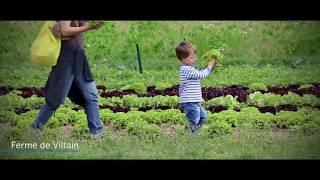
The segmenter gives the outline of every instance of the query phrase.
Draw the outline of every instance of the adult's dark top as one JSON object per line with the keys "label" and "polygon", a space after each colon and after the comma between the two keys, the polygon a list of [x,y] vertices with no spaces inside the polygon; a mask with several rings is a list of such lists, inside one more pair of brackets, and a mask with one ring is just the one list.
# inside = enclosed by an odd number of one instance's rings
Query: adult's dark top
{"label": "adult's dark top", "polygon": [[[65,96],[63,89],[70,89],[67,96],[70,100],[79,105],[83,106],[86,102],[86,98],[81,92],[79,88],[82,87],[77,87],[75,81],[70,85],[64,82],[69,79],[78,78],[82,77],[88,82],[95,81],[90,70],[84,50],[83,39],[83,33],[81,33],[71,37],[69,40],[62,40],[61,45],[60,56],[59,54],[57,65],[53,66],[49,76],[46,83],[44,91],[45,91],[45,99],[46,103],[54,109],[58,109],[59,105],[63,103]],[[84,23],[84,21],[72,21],[70,26],[75,27],[82,26]]]}

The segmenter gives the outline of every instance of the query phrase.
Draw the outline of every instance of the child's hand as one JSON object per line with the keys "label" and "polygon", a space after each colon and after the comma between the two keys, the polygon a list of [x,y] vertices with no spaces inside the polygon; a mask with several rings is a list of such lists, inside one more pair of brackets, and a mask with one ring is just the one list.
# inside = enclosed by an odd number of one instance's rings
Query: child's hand
{"label": "child's hand", "polygon": [[103,24],[99,23],[98,24],[92,25],[91,26],[92,29],[97,29],[101,28]]}
{"label": "child's hand", "polygon": [[216,60],[215,59],[211,59],[208,63],[208,67],[211,69],[215,66],[216,62]]}

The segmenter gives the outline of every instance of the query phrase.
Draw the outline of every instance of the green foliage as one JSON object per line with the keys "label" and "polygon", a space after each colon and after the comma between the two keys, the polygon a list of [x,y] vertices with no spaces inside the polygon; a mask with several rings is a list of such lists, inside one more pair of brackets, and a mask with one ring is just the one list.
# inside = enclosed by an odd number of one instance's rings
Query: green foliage
{"label": "green foliage", "polygon": [[187,121],[184,113],[180,113],[182,112],[178,109],[170,109],[166,110],[161,112],[161,111],[158,112],[162,120],[161,123],[169,123],[178,124],[182,124],[186,125],[188,123]]}
{"label": "green foliage", "polygon": [[276,106],[280,104],[281,102],[281,95],[277,95],[272,93],[268,93],[262,94],[262,93],[258,91],[251,94],[249,94],[248,103],[260,106],[265,105],[271,105]]}
{"label": "green foliage", "polygon": [[47,123],[46,125],[46,129],[51,129],[59,127],[61,124],[57,118],[50,118]]}
{"label": "green foliage", "polygon": [[214,66],[220,67],[218,66],[222,66],[222,64],[220,62],[222,58],[223,60],[224,56],[219,50],[215,49],[212,49],[208,51],[201,56],[201,64],[206,65],[208,62],[209,61],[213,59],[215,59],[217,62],[218,63]]}
{"label": "green foliage", "polygon": [[27,98],[23,98],[17,94],[20,92],[15,90],[3,96],[0,96],[0,110],[6,110],[8,111],[13,110],[16,108],[21,109],[19,108],[36,109],[40,109],[40,108],[45,102],[44,98],[40,98],[33,95],[31,97]]}
{"label": "green foliage", "polygon": [[22,129],[29,128],[32,124],[36,118],[39,112],[39,110],[33,110],[29,111],[18,116],[18,119],[16,127],[20,129]]}
{"label": "green foliage", "polygon": [[291,128],[292,131],[302,133],[308,135],[317,134],[315,133],[320,133],[320,128],[319,124],[317,124],[314,122],[308,122],[310,123],[306,123],[302,125],[293,125]]}
{"label": "green foliage", "polygon": [[1,21],[0,24],[0,63],[0,67],[5,64],[9,64],[13,63],[14,64],[24,62],[29,62],[31,59],[30,52],[30,48],[37,35],[38,34],[43,23],[43,21]]}
{"label": "green foliage", "polygon": [[304,89],[314,87],[312,84],[302,84],[304,85],[299,85],[301,86],[297,89],[301,90],[299,89]]}
{"label": "green foliage", "polygon": [[260,92],[259,91],[249,94],[249,96],[247,100],[248,103],[251,104],[257,105],[259,106],[264,105],[265,101],[264,103],[263,96],[264,95]]}
{"label": "green foliage", "polygon": [[79,138],[80,139],[85,138],[85,139],[89,138],[90,132],[88,127],[88,123],[87,120],[86,120],[82,118],[83,119],[78,119],[76,123],[73,127],[73,129],[71,133],[73,137]]}
{"label": "green foliage", "polygon": [[208,122],[210,123],[214,123],[220,121],[226,122],[231,125],[234,126],[236,125],[236,122],[238,118],[238,113],[236,111],[229,109],[230,110],[222,111],[219,113],[208,114]]}
{"label": "green foliage", "polygon": [[238,96],[234,97],[231,95],[227,95],[225,96],[221,96],[204,102],[205,107],[208,107],[212,105],[220,105],[227,106],[232,109],[236,108],[237,107],[239,108],[240,107],[240,103],[237,101],[237,97]]}
{"label": "green foliage", "polygon": [[320,99],[313,95],[309,94],[304,94],[301,101],[302,106],[304,104],[308,104],[313,106],[318,105],[320,104]]}
{"label": "green foliage", "polygon": [[121,98],[123,106],[132,107],[140,107],[141,105],[141,101],[140,101],[138,96],[134,95],[127,95],[123,96],[122,100]]}
{"label": "green foliage", "polygon": [[151,100],[149,106],[162,106],[160,105],[169,106],[177,106],[179,103],[179,97],[177,96],[162,96],[158,95],[153,97],[149,100]]}
{"label": "green foliage", "polygon": [[69,108],[63,107],[61,107],[57,109],[57,110],[51,118],[50,117],[50,121],[52,117],[52,119],[57,119],[57,120],[59,123],[59,125],[75,125],[78,120],[81,119],[85,119],[86,117],[83,111],[84,110],[76,112]]}
{"label": "green foliage", "polygon": [[13,128],[11,128],[4,130],[4,134],[3,135],[5,139],[12,140],[17,140],[21,139],[23,132],[23,130],[19,128],[15,127]]}
{"label": "green foliage", "polygon": [[241,109],[241,112],[245,113],[254,114],[260,113],[261,112],[257,109],[259,108],[253,107],[248,107]]}
{"label": "green foliage", "polygon": [[319,109],[303,108],[302,108],[297,111],[297,113],[298,113],[304,118],[303,121],[298,123],[291,126],[290,129],[295,132],[302,133],[308,135],[315,134],[320,132],[320,111]]}
{"label": "green foliage", "polygon": [[303,95],[303,97],[299,96],[299,95],[292,92],[288,92],[288,94],[284,95],[283,96],[271,93],[266,93],[262,94],[261,92],[257,91],[258,92],[251,93],[248,98],[247,103],[253,105],[261,106],[266,105],[277,106],[283,104],[284,104],[305,105],[303,104],[315,105],[320,104],[320,99],[313,95],[307,94]]}
{"label": "green foliage", "polygon": [[154,88],[160,90],[164,90],[171,87],[172,85],[170,83],[163,82],[155,84],[156,87]]}
{"label": "green foliage", "polygon": [[100,109],[100,118],[102,122],[106,125],[111,123],[111,119],[112,119],[111,117],[114,113],[109,109]]}
{"label": "green foliage", "polygon": [[213,137],[219,135],[228,134],[233,132],[233,130],[231,126],[231,124],[230,124],[225,121],[218,121],[214,122],[215,123],[209,125],[205,130],[207,134],[211,137]]}
{"label": "green foliage", "polygon": [[142,107],[147,106],[153,107],[162,106],[177,106],[179,103],[179,97],[177,96],[163,96],[159,95],[152,97],[139,97],[136,95],[126,95],[121,98],[117,97],[107,98],[105,99],[101,98],[100,105],[107,104],[107,105],[116,106],[122,106],[134,108]]}
{"label": "green foliage", "polygon": [[124,129],[130,121],[134,121],[133,120],[132,118],[131,120],[127,114],[122,112],[117,112],[119,113],[113,113],[117,116],[111,116],[111,118],[114,118],[110,120],[116,125],[116,127],[119,129]]}
{"label": "green foliage", "polygon": [[13,110],[15,108],[21,108],[25,107],[25,102],[23,98],[19,96],[18,96],[16,91],[12,91],[6,95],[2,96],[0,96],[0,110]]}
{"label": "green foliage", "polygon": [[[226,66],[213,74],[215,76],[209,76],[202,81],[201,84],[208,87],[219,87],[230,86],[231,84],[235,84],[243,86],[247,86],[252,83],[259,82],[263,83],[269,86],[286,86],[290,84],[299,84],[307,82],[320,82],[319,69],[319,65],[302,65],[297,68],[286,66],[273,66]],[[96,69],[91,66],[91,68],[97,84],[107,86],[108,90],[119,89],[123,86],[137,82],[144,82],[146,86],[153,86],[159,82],[166,82],[175,85],[179,84],[179,76],[177,76],[179,70],[176,65],[174,70],[162,70],[146,69],[141,76],[138,71],[130,70],[122,71],[115,68],[109,68],[100,64]],[[31,86],[42,87],[45,83],[50,72],[49,69],[45,69],[37,67],[21,67],[11,66],[6,68],[0,68],[0,86],[12,86],[17,88],[25,86],[29,87]],[[29,73],[23,73],[27,71]]]}
{"label": "green foliage", "polygon": [[[257,128],[264,128],[271,127],[271,125],[276,125],[282,128],[287,128],[293,131],[301,132],[305,134],[313,134],[319,132],[320,122],[320,110],[316,109],[304,108],[299,109],[297,112],[282,111],[274,115],[270,113],[260,113],[256,107],[244,107],[238,112],[231,109],[217,113],[208,113],[208,119],[209,125],[205,130],[210,136],[229,133],[233,131],[233,127],[253,126]],[[159,125],[166,123],[173,124],[188,125],[185,114],[180,112],[178,109],[160,110],[151,110],[146,112],[134,111],[130,111],[127,113],[112,113],[112,111],[108,109],[100,109],[100,116],[102,121],[105,125],[112,123],[119,129],[127,129],[130,134],[135,134],[141,137],[145,135],[155,134],[159,135]],[[62,125],[73,125],[72,136],[79,138],[85,138],[89,135],[89,131],[86,116],[83,110],[77,112],[72,110],[71,108],[61,107],[56,112],[55,116],[51,117],[46,125],[46,129],[55,129]],[[16,125],[15,129],[7,133],[8,137],[12,137],[19,138],[19,134],[25,131],[32,124],[39,112],[39,110],[31,110],[31,111],[18,115],[10,111],[0,111],[0,120],[5,119],[6,122],[11,122],[12,125]]]}
{"label": "green foliage", "polygon": [[114,97],[116,96],[109,98],[102,98],[100,95],[99,98],[99,105],[103,105],[118,106],[123,106],[123,99],[122,99],[119,97]]}
{"label": "green foliage", "polygon": [[320,125],[320,110],[316,109],[312,110],[314,111],[310,111],[310,112],[305,118],[307,123],[308,122],[313,122],[317,124],[319,127]]}
{"label": "green foliage", "polygon": [[249,89],[254,92],[255,91],[262,90],[267,91],[267,86],[263,83],[252,83],[249,85]]}
{"label": "green foliage", "polygon": [[302,125],[304,121],[303,121],[304,119],[302,115],[296,112],[284,111],[282,111],[276,114],[277,120],[277,122],[276,122],[280,127],[287,128],[291,128],[293,126],[298,125]]}
{"label": "green foliage", "polygon": [[31,109],[40,109],[40,108],[45,102],[45,98],[40,98],[35,95],[32,95],[31,97],[24,99],[23,100],[25,104],[24,108]]}
{"label": "green foliage", "polygon": [[160,127],[154,124],[149,124],[145,121],[139,120],[134,120],[136,121],[129,122],[126,129],[130,133],[128,134],[136,135],[142,137],[154,137],[158,136],[162,134],[161,131]]}
{"label": "green foliage", "polygon": [[160,114],[165,112],[161,112],[157,110],[151,110],[149,111],[148,111],[142,114],[142,119],[147,122],[151,124],[156,124],[158,125],[162,123],[166,120],[168,120],[162,117],[164,116],[160,116],[162,115]]}
{"label": "green foliage", "polygon": [[147,91],[147,87],[143,84],[145,83],[132,83],[134,84],[130,84],[125,86],[121,88],[121,90],[125,90],[132,89],[136,91],[137,92],[142,93],[146,93]]}
{"label": "green foliage", "polygon": [[[308,62],[319,61],[319,59],[314,60],[303,57],[319,57],[319,31],[320,27],[319,22],[305,22],[299,21],[291,22],[285,21],[269,22],[259,21],[255,22],[235,21],[221,21],[217,22],[213,21],[202,22],[188,21],[181,22],[161,21],[108,21],[99,29],[95,31],[89,31],[85,33],[85,46],[88,55],[88,59],[93,63],[97,63],[101,62],[111,64],[119,63],[124,64],[130,62],[135,63],[136,54],[135,49],[135,43],[140,45],[143,63],[151,63],[156,59],[169,64],[175,56],[173,51],[176,45],[184,38],[194,43],[201,54],[212,48],[223,50],[224,54],[233,59],[227,60],[231,63],[245,62],[251,64],[262,63],[266,64],[277,63],[294,64]],[[0,58],[4,63],[8,61],[15,62],[29,62],[29,50],[32,43],[42,25],[43,21],[2,21],[0,24]],[[298,57],[287,60],[281,57]]]}
{"label": "green foliage", "polygon": [[18,115],[15,112],[11,111],[0,111],[0,123],[10,122],[11,125],[16,125],[18,119]]}
{"label": "green foliage", "polygon": [[240,112],[237,112],[233,110],[229,110],[223,111],[219,113],[208,114],[208,119],[209,123],[213,123],[221,121],[226,122],[232,126],[232,127],[247,126],[252,125],[258,128],[263,128],[270,127],[272,123],[276,122],[274,114],[269,113],[260,113],[260,112],[257,108],[253,107],[248,107],[246,108],[242,108]]}

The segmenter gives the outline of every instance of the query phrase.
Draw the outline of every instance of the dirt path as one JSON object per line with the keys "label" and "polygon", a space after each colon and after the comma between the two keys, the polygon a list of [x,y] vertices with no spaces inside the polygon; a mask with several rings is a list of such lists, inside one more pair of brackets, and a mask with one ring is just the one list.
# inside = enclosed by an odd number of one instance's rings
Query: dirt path
{"label": "dirt path", "polygon": [[9,124],[11,123],[0,123],[0,135],[2,135],[5,129],[11,128],[15,127]]}

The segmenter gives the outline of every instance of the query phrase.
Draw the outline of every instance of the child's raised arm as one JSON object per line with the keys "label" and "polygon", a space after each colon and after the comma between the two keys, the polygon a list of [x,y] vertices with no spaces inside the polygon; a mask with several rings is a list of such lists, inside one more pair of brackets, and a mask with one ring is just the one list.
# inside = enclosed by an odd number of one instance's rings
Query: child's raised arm
{"label": "child's raised arm", "polygon": [[186,77],[192,79],[199,80],[197,79],[201,80],[208,76],[211,72],[211,68],[209,67],[206,68],[206,69],[199,71],[194,68],[195,67],[188,66],[184,66],[184,68],[182,70]]}

